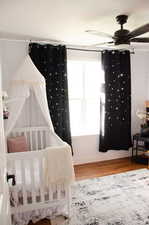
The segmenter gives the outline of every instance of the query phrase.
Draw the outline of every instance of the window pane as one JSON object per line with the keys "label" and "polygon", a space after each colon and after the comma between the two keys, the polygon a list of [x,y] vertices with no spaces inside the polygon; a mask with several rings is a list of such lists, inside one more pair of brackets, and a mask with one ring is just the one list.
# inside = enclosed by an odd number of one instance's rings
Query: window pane
{"label": "window pane", "polygon": [[88,100],[86,103],[86,115],[85,132],[88,134],[97,134],[99,133],[100,113],[100,101],[94,100]]}
{"label": "window pane", "polygon": [[75,98],[82,98],[83,94],[83,66],[81,62],[77,61],[68,61],[67,69],[68,71],[68,81],[69,93],[69,97],[70,99]]}
{"label": "window pane", "polygon": [[70,123],[72,135],[79,135],[81,132],[82,126],[81,121],[82,123],[81,116],[81,101],[79,100],[72,100],[69,102],[70,112]]}
{"label": "window pane", "polygon": [[[104,84],[104,74],[101,68],[101,63],[96,61],[68,61],[68,81],[69,95],[70,113],[70,117],[71,131],[72,135],[99,134],[100,120],[99,122],[100,114],[100,101],[101,95],[101,91],[103,96],[104,94],[104,86],[100,84]],[[103,86],[103,90],[101,90],[101,86]]]}
{"label": "window pane", "polygon": [[104,76],[103,71],[102,71],[100,62],[89,62],[85,64],[85,98],[88,99],[92,98],[96,99],[99,98],[100,94],[100,91],[101,83],[105,82],[104,81]]}

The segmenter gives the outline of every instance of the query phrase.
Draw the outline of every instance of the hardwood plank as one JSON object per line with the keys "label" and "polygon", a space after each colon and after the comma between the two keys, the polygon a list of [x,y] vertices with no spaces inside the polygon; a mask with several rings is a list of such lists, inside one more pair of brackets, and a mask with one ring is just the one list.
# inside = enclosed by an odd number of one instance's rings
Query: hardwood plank
{"label": "hardwood plank", "polygon": [[126,158],[115,159],[111,160],[98,162],[85,164],[81,165],[77,165],[73,168],[75,168],[76,180],[79,180],[93,178],[97,177],[110,175],[124,172],[138,169],[143,168],[147,168],[147,165],[139,164],[133,161],[129,158],[128,157]]}

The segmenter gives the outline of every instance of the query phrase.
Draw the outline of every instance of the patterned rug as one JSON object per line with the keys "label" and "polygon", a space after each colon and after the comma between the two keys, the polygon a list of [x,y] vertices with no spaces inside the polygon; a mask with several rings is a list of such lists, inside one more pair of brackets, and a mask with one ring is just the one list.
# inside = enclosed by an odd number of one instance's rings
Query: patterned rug
{"label": "patterned rug", "polygon": [[119,174],[97,178],[80,181],[75,184],[73,188],[73,213],[70,225],[145,225],[149,224],[149,170],[145,169],[137,170]]}

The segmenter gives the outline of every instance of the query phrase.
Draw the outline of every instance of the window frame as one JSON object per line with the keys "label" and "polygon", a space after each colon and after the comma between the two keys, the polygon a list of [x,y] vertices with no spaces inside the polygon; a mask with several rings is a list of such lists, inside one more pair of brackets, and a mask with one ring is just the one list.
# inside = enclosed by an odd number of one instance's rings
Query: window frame
{"label": "window frame", "polygon": [[[100,64],[101,62],[101,61],[97,59],[95,60],[88,60],[86,59],[82,60],[72,59],[68,59],[68,64],[72,62],[78,63],[77,62],[82,64],[82,97],[78,98],[80,97],[75,98],[71,97],[71,99],[69,96],[69,103],[75,101],[80,101],[81,107],[81,113],[80,118],[81,122],[80,131],[73,131],[73,129],[71,123],[71,114],[70,116],[70,124],[72,136],[86,136],[99,135],[100,125],[100,120],[97,121],[98,125],[99,123],[98,132],[97,129],[95,131],[91,130],[90,134],[88,129],[87,128],[85,132],[85,126],[87,118],[87,106],[89,101],[95,101],[95,100],[99,101],[99,117],[100,115],[100,92],[99,94],[97,97],[98,98],[92,98],[94,97],[88,98],[86,96],[86,64],[92,62],[96,63],[96,62]],[[68,74],[68,90],[69,88],[69,72]],[[101,69],[102,71],[102,66]],[[68,92],[69,94],[69,89]],[[100,89],[98,90],[100,91]],[[71,109],[70,112],[71,113]],[[99,67],[100,69],[100,66]]]}

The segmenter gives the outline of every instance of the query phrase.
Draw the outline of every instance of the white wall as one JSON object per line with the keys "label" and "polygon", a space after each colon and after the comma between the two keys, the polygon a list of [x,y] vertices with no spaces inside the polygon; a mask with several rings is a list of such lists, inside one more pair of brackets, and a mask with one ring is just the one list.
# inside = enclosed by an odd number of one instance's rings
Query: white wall
{"label": "white wall", "polygon": [[12,41],[0,41],[1,42],[1,46],[2,64],[2,76],[3,86],[3,90],[7,90],[9,85],[9,81],[14,74],[21,61],[23,60],[28,53],[28,45],[26,42]]}
{"label": "white wall", "polygon": [[136,111],[141,109],[144,110],[145,108],[145,101],[148,100],[149,100],[149,50],[148,52],[142,51],[136,51],[134,55],[131,55],[131,65],[132,83],[131,82],[132,90],[132,133],[139,131],[140,125],[141,122],[139,118],[136,117]]}
{"label": "white wall", "polygon": [[[139,131],[140,122],[136,115],[136,109],[144,109],[144,103],[149,97],[149,93],[148,89],[149,85],[149,53],[141,51],[139,51],[132,55],[131,54],[132,80],[132,134]],[[80,164],[89,162],[105,160],[119,158],[128,156],[130,153],[127,151],[109,151],[106,153],[102,153],[98,152],[99,139],[98,135],[91,135],[88,136],[73,137],[74,159],[75,164]],[[3,86],[3,90],[7,90],[9,84],[9,80],[13,75],[20,62],[24,59],[25,56],[28,52],[28,44],[24,42],[18,42],[2,41],[2,66]]]}

